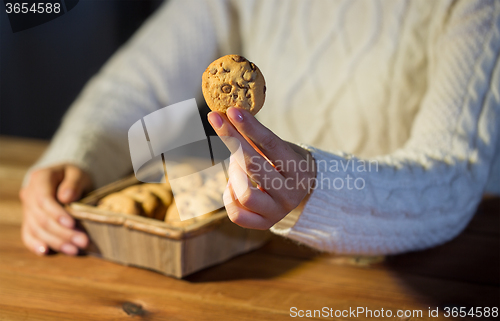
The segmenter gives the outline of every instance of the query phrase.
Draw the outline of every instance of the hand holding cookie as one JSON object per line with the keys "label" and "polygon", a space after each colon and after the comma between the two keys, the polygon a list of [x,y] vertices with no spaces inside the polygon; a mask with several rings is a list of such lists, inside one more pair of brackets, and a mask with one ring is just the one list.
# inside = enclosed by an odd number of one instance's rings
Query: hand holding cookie
{"label": "hand holding cookie", "polygon": [[[236,150],[228,137],[238,139],[244,155],[235,161],[232,155],[229,170],[229,181],[223,195],[223,199],[229,218],[235,223],[245,228],[268,229],[279,221],[302,202],[311,191],[316,173],[312,157],[308,151],[297,146],[282,140],[257,120],[254,116],[263,106],[266,90],[264,77],[257,67],[246,59],[237,55],[229,55],[218,59],[209,65],[202,77],[202,88],[205,99],[212,112],[208,114],[209,121],[216,132],[233,154]],[[280,164],[295,164],[296,166],[280,166]],[[305,163],[307,166],[297,166]]]}
{"label": "hand holding cookie", "polygon": [[[226,115],[219,112],[210,112],[208,118],[213,128],[232,153],[229,169],[229,182],[224,192],[223,201],[229,217],[233,222],[245,228],[262,229],[268,229],[284,217],[300,204],[312,190],[316,173],[313,159],[308,151],[300,147],[282,140],[271,131],[260,123],[251,113],[243,109],[231,107],[227,111]],[[244,157],[234,157],[236,152],[234,144],[228,141],[227,136],[239,141]],[[256,146],[260,151],[256,150],[252,145]],[[256,188],[252,183],[257,183]]]}

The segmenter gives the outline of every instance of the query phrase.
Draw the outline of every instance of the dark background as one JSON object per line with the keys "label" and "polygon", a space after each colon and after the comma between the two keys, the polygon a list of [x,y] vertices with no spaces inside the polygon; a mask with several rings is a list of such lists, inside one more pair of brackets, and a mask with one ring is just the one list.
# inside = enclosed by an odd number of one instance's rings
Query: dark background
{"label": "dark background", "polygon": [[75,8],[56,19],[30,29],[13,33],[5,10],[4,3],[0,3],[0,134],[48,139],[53,135],[59,124],[63,115],[85,84],[100,68],[106,61],[134,32],[144,21],[163,1],[159,0],[132,1],[128,0],[81,0]]}

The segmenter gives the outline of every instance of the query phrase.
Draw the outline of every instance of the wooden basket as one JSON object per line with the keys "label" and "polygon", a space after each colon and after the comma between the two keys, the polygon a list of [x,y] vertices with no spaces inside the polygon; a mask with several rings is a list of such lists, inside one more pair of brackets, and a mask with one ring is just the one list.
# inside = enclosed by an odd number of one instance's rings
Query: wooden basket
{"label": "wooden basket", "polygon": [[139,216],[113,213],[95,207],[98,200],[107,195],[132,185],[140,183],[136,178],[132,176],[106,186],[91,193],[80,201],[72,203],[68,207],[69,213],[78,220],[89,236],[90,242],[87,253],[115,262],[149,269],[175,277],[180,278],[202,269],[225,261],[237,255],[248,252],[261,246],[269,239],[270,232],[242,228],[231,222],[227,216],[225,210],[221,210],[205,220],[196,222],[190,225],[182,227],[171,226],[162,221]]}

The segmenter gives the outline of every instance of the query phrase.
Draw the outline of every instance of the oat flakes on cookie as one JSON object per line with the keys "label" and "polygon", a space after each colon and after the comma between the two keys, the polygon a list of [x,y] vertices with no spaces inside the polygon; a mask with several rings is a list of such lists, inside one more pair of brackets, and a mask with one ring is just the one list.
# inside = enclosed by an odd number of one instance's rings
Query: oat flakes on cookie
{"label": "oat flakes on cookie", "polygon": [[246,109],[254,115],[261,109],[264,103],[266,89],[264,77],[257,66],[243,57],[238,55],[226,55],[216,60],[209,65],[202,76],[202,91],[205,99],[210,109],[216,111],[225,112],[230,107],[234,106]]}

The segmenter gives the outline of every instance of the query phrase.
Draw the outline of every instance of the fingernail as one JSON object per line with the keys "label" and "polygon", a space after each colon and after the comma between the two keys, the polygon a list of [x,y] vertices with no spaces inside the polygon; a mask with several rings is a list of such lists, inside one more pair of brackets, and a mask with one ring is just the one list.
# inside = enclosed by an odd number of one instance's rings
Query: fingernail
{"label": "fingernail", "polygon": [[71,189],[66,189],[64,190],[63,191],[61,197],[62,199],[63,197],[64,201],[71,200],[71,199],[73,195],[73,193]]}
{"label": "fingernail", "polygon": [[70,218],[65,216],[61,216],[59,219],[59,223],[64,226],[68,228],[73,228],[73,220]]}
{"label": "fingernail", "polygon": [[42,255],[46,253],[47,251],[47,247],[42,245],[39,246],[35,249],[37,253],[42,254]]}
{"label": "fingernail", "polygon": [[61,252],[62,252],[68,255],[75,255],[78,251],[78,249],[74,246],[70,244],[66,243],[61,246]]}
{"label": "fingernail", "polygon": [[240,123],[243,122],[243,116],[240,110],[237,109],[239,108],[232,107],[227,110],[227,113],[230,119],[235,120],[235,121]]}
{"label": "fingernail", "polygon": [[86,242],[86,237],[80,234],[77,234],[72,237],[72,243],[73,243],[79,247],[82,248],[86,246],[87,240]]}
{"label": "fingernail", "polygon": [[208,115],[208,119],[211,124],[215,129],[219,129],[222,127],[223,123],[223,121],[220,115],[215,112],[210,112]]}

